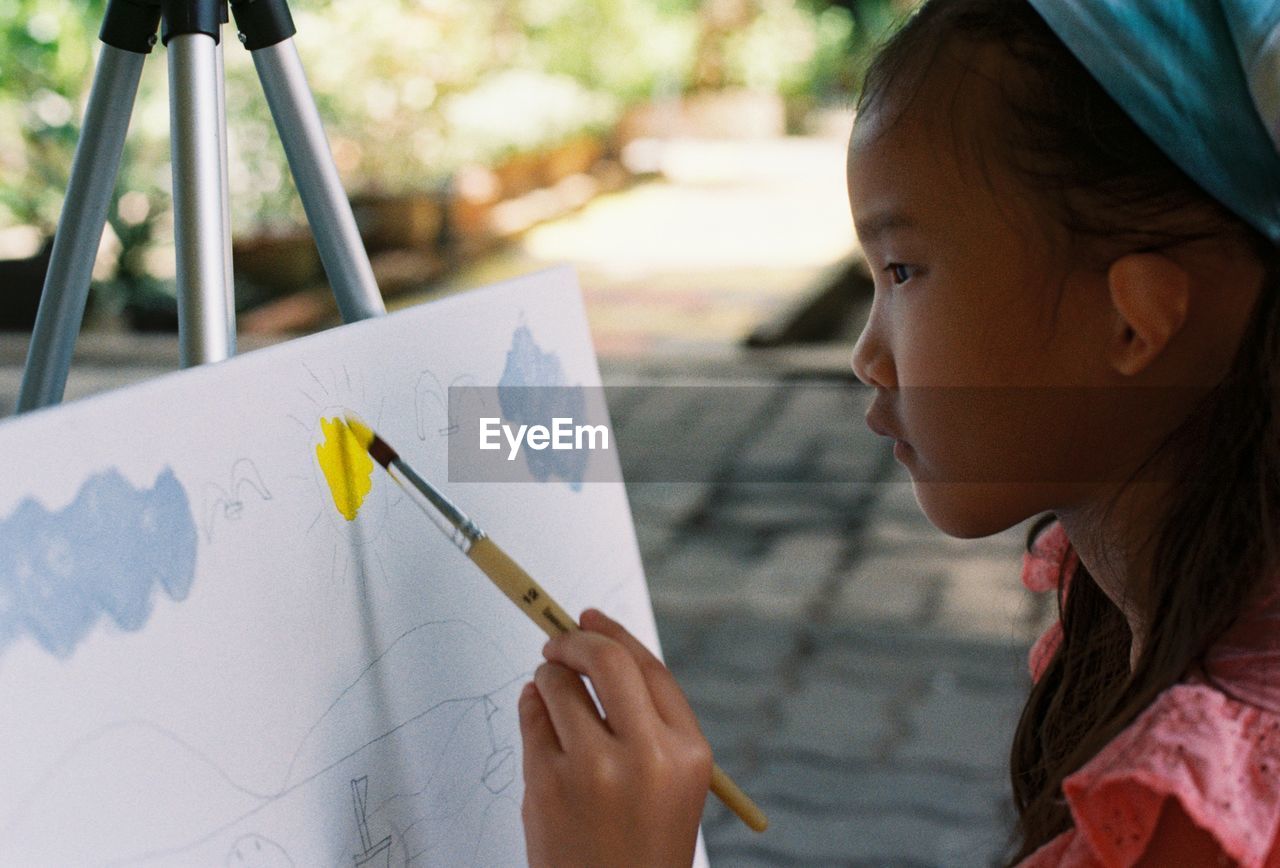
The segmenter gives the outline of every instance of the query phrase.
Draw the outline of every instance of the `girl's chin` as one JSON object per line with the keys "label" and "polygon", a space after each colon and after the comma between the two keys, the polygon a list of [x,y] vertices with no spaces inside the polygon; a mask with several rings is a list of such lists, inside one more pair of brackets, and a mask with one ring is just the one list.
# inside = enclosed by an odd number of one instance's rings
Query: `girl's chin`
{"label": "girl's chin", "polygon": [[921,478],[921,474],[912,471],[912,487],[917,504],[925,517],[936,529],[956,539],[984,538],[1004,531],[1031,517],[1044,512],[1057,500],[1050,494],[1022,484],[990,482],[943,482]]}

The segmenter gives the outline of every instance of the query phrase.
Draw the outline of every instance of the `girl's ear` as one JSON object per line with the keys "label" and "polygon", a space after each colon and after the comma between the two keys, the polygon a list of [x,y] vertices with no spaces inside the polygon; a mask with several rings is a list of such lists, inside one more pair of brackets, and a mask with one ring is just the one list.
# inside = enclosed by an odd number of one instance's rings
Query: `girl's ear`
{"label": "girl's ear", "polygon": [[1110,265],[1107,278],[1111,301],[1116,314],[1116,330],[1108,344],[1109,361],[1115,370],[1127,376],[1133,376],[1145,369],[1154,361],[1184,324],[1189,306],[1191,276],[1181,265],[1168,257],[1157,253],[1134,253],[1121,256]]}

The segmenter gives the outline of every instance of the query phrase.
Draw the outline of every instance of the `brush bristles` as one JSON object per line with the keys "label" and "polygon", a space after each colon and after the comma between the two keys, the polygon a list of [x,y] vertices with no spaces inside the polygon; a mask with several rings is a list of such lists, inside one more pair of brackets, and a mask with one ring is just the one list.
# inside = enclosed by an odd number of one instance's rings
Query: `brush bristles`
{"label": "brush bristles", "polygon": [[368,451],[371,457],[388,470],[390,463],[398,458],[398,454],[368,426],[361,420],[353,414],[347,414],[345,419],[347,426],[360,444],[364,448]]}
{"label": "brush bristles", "polygon": [[369,453],[372,458],[384,467],[384,469],[389,469],[389,465],[398,458],[398,454],[383,440],[375,434],[368,448]]}

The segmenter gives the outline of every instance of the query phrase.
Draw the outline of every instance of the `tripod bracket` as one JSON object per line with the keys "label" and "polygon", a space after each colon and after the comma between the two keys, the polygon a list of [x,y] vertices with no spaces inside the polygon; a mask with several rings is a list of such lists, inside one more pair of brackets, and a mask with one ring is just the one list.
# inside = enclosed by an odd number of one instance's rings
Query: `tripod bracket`
{"label": "tripod bracket", "polygon": [[220,38],[221,25],[226,19],[226,9],[225,0],[158,0],[163,11],[162,42],[167,46],[174,36],[193,34],[203,34],[211,36],[217,43]]}
{"label": "tripod bracket", "polygon": [[297,31],[285,0],[231,0],[231,7],[242,42],[247,49],[251,51],[277,44],[292,37]]}
{"label": "tripod bracket", "polygon": [[101,41],[116,48],[140,54],[149,54],[156,41],[156,34],[161,16],[161,8],[157,0],[109,0],[99,35]]}

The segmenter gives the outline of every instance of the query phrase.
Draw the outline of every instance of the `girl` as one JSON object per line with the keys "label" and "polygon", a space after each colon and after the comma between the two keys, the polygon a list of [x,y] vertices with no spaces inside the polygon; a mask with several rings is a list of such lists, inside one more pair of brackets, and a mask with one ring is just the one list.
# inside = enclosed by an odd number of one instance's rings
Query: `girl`
{"label": "girl", "polygon": [[[1044,512],[1028,534],[1023,580],[1033,589],[1057,589],[1060,621],[1031,649],[1033,685],[1014,738],[1010,766],[1018,820],[1009,863],[1024,865],[1280,865],[1280,356],[1280,156],[1265,123],[1280,133],[1280,1],[1251,0],[930,0],[892,39],[869,70],[849,147],[849,194],[859,239],[877,277],[870,317],[853,353],[853,370],[876,393],[867,424],[896,440],[895,454],[912,475],[917,501],[932,523],[953,537],[986,537]],[[666,669],[620,626],[589,610],[579,633],[557,638],[519,703],[524,744],[526,840],[533,865],[689,865],[708,781],[709,751],[686,701]],[[599,717],[579,675],[590,677],[608,720]]]}

